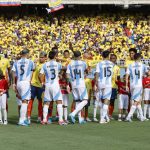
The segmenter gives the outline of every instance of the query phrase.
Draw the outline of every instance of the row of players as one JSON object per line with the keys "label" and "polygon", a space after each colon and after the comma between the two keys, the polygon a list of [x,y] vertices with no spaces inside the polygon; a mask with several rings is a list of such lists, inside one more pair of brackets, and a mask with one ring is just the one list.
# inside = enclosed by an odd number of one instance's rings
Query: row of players
{"label": "row of players", "polygon": [[[34,98],[37,96],[39,104],[39,120],[44,119],[40,122],[43,124],[48,124],[48,117],[51,117],[51,112],[48,116],[48,108],[52,106],[54,100],[57,104],[57,110],[59,118],[59,125],[66,125],[68,122],[67,118],[68,114],[67,110],[70,88],[73,96],[74,102],[76,106],[71,114],[69,115],[72,123],[75,123],[75,115],[78,114],[79,119],[79,123],[85,123],[82,113],[81,113],[84,106],[86,109],[86,119],[88,120],[87,116],[88,108],[88,102],[91,96],[90,92],[89,83],[86,87],[85,80],[86,72],[88,72],[88,68],[85,62],[80,60],[81,54],[78,50],[74,52],[74,58],[69,64],[66,71],[63,71],[67,68],[62,68],[60,63],[56,62],[57,52],[56,50],[49,52],[50,61],[45,63],[46,53],[42,52],[40,54],[40,63],[35,65],[31,60],[27,59],[29,51],[24,49],[21,54],[22,58],[15,62],[12,69],[13,73],[13,87],[19,100],[20,106],[20,111],[19,125],[23,125],[27,126],[30,122],[31,112]],[[102,55],[104,60],[97,64],[96,69],[96,73],[93,86],[94,96],[96,100],[94,111],[94,118],[96,122],[96,109],[99,104],[101,111],[101,115],[100,123],[105,123],[109,122],[108,112],[108,108],[109,102],[112,96],[112,78],[116,74],[119,94],[119,116],[118,120],[121,121],[122,117],[125,118],[125,114],[121,115],[121,113],[126,113],[128,106],[129,96],[133,100],[130,111],[126,119],[127,121],[131,121],[131,118],[136,108],[137,108],[140,115],[140,120],[142,121],[146,119],[146,105],[148,108],[148,100],[150,99],[149,80],[150,72],[148,72],[148,78],[144,78],[144,88],[145,86],[144,97],[145,102],[144,109],[144,116],[141,108],[142,84],[142,80],[148,70],[145,65],[140,62],[141,57],[138,53],[134,55],[135,62],[127,68],[126,74],[126,78],[122,83],[118,77],[118,71],[119,70],[115,69],[115,64],[109,61],[109,51],[104,51]],[[6,99],[6,86],[1,93],[2,100],[3,99]],[[4,124],[7,124],[7,113],[5,110],[4,117]],[[44,90],[44,99],[43,114],[42,111],[42,94]],[[128,81],[130,76],[130,91]],[[6,101],[4,100],[2,109],[5,105]],[[28,122],[26,119],[26,114],[28,117]],[[1,116],[0,120],[2,124],[2,117]],[[31,81],[31,76],[34,80]],[[35,85],[31,83],[34,81]],[[62,118],[64,113],[64,119]],[[60,70],[61,72],[59,76]]]}

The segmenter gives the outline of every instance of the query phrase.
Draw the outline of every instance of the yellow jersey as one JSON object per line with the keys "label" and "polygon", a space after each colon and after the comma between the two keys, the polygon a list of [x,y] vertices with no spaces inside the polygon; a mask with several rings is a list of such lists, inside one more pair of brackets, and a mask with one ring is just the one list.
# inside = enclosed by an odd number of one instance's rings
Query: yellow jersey
{"label": "yellow jersey", "polygon": [[85,78],[85,83],[87,91],[89,98],[90,100],[90,96],[92,89],[92,83],[91,79],[87,78]]}
{"label": "yellow jersey", "polygon": [[112,88],[117,88],[117,83],[116,85],[117,77],[120,76],[120,70],[119,66],[115,65],[113,69],[112,83]]}
{"label": "yellow jersey", "polygon": [[135,61],[130,59],[125,61],[125,65],[124,65],[126,69],[130,64],[131,64]]}
{"label": "yellow jersey", "polygon": [[0,68],[2,71],[4,75],[5,76],[9,75],[7,74],[8,70],[9,67],[10,69],[10,63],[9,59],[5,58],[1,58],[0,61]]}
{"label": "yellow jersey", "polygon": [[39,79],[39,74],[41,69],[43,65],[44,64],[38,63],[36,65],[35,71],[34,71],[32,76],[31,85],[35,86],[36,87],[42,87],[42,85]]}

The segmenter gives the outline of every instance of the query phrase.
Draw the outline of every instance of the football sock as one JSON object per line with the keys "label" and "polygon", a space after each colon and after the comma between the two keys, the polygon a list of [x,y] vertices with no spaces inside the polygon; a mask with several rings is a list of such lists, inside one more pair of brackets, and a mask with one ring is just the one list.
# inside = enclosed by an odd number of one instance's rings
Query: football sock
{"label": "football sock", "polygon": [[95,103],[93,113],[93,118],[96,118],[97,112],[97,107],[98,107],[97,103]]}
{"label": "football sock", "polygon": [[25,121],[27,112],[27,108],[28,104],[24,103],[22,103],[20,111],[20,120],[18,121],[22,122]]}
{"label": "football sock", "polygon": [[104,120],[108,112],[108,105],[104,104],[103,103],[102,113],[101,120]]}
{"label": "football sock", "polygon": [[118,118],[121,118],[122,115],[120,114],[118,114]]}
{"label": "football sock", "polygon": [[74,101],[73,101],[71,105],[71,111],[72,113],[75,109],[75,105],[76,105]]}
{"label": "football sock", "polygon": [[2,121],[2,116],[1,109],[1,105],[0,107],[0,121]]}
{"label": "football sock", "polygon": [[28,104],[27,113],[28,118],[32,117],[31,116],[32,109],[33,105],[33,100],[31,99]]}
{"label": "football sock", "polygon": [[63,108],[64,114],[64,120],[67,120],[68,118],[68,111],[67,107],[65,107]]}
{"label": "football sock", "polygon": [[47,120],[48,110],[49,106],[48,105],[44,105],[43,110],[43,121],[46,122]]}
{"label": "football sock", "polygon": [[112,116],[114,110],[114,106],[110,104],[109,107],[109,116]]}
{"label": "football sock", "polygon": [[143,118],[144,117],[143,114],[142,108],[140,103],[138,106],[137,104],[137,109],[139,113],[140,118]]}
{"label": "football sock", "polygon": [[148,104],[144,104],[144,117],[146,118],[147,111],[148,107]]}
{"label": "football sock", "polygon": [[62,104],[57,104],[57,110],[59,118],[60,123],[62,120],[63,122],[63,109]]}
{"label": "football sock", "polygon": [[127,118],[131,118],[133,115],[136,109],[136,106],[134,105],[132,105],[130,109],[130,111],[127,117]]}
{"label": "football sock", "polygon": [[78,104],[76,108],[71,114],[74,116],[80,111],[81,111],[86,104],[87,104],[87,100],[84,100]]}
{"label": "football sock", "polygon": [[7,112],[6,108],[2,108],[3,115],[4,121],[7,121]]}
{"label": "football sock", "polygon": [[148,116],[150,119],[150,103],[148,106]]}
{"label": "football sock", "polygon": [[43,111],[42,100],[38,100],[38,117],[41,118],[42,118]]}

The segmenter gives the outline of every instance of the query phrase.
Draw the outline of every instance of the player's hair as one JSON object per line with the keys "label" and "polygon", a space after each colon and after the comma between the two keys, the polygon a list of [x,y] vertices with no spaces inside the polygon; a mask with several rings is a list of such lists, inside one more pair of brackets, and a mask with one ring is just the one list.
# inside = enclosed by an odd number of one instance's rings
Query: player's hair
{"label": "player's hair", "polygon": [[42,57],[46,57],[47,55],[47,53],[43,51],[41,52],[40,52],[39,56]]}
{"label": "player's hair", "polygon": [[50,51],[48,56],[50,59],[54,59],[57,53],[53,51]]}
{"label": "player's hair", "polygon": [[74,51],[74,57],[76,58],[81,56],[81,52],[79,51]]}
{"label": "player's hair", "polygon": [[132,52],[137,53],[137,49],[133,48],[131,48],[130,47],[129,52]]}
{"label": "player's hair", "polygon": [[0,69],[0,79],[3,79],[4,77],[3,71]]}
{"label": "player's hair", "polygon": [[110,56],[111,58],[113,56],[117,58],[117,56],[116,55],[112,53]]}
{"label": "player's hair", "polygon": [[107,50],[106,50],[102,52],[102,57],[105,58],[109,57],[110,52]]}
{"label": "player's hair", "polygon": [[134,56],[134,60],[137,60],[141,58],[141,54],[140,53],[136,53]]}
{"label": "player's hair", "polygon": [[69,50],[64,50],[63,54],[64,53],[69,53]]}

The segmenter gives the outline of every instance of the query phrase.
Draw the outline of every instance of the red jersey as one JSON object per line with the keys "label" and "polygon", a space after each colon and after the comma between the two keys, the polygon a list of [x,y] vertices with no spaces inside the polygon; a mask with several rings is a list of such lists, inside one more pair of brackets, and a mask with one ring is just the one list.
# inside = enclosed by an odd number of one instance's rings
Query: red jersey
{"label": "red jersey", "polygon": [[[117,81],[116,83],[118,86],[118,92],[119,94],[123,94],[128,95],[128,92],[126,92],[126,83],[125,82]],[[128,85],[128,87],[129,87],[129,86]]]}
{"label": "red jersey", "polygon": [[8,89],[8,83],[6,79],[1,79],[0,82],[0,90],[4,90],[7,91]]}
{"label": "red jersey", "polygon": [[[66,81],[59,80],[59,84],[61,89],[61,93],[64,94],[69,94],[67,90],[67,87],[68,85]],[[71,85],[69,83],[69,85],[71,89]]]}
{"label": "red jersey", "polygon": [[143,87],[146,88],[150,88],[150,78],[146,77],[143,79]]}

